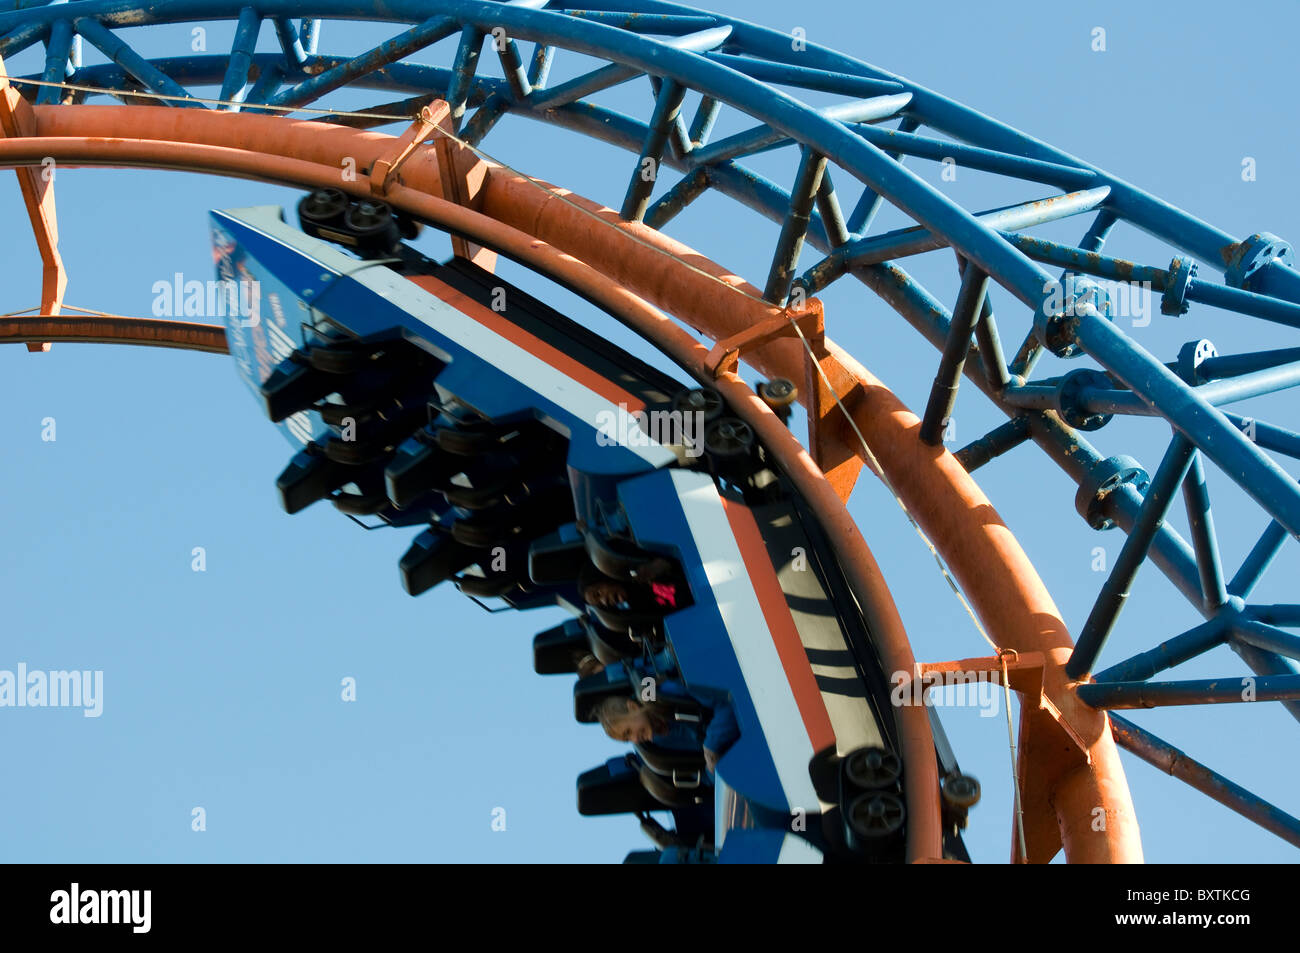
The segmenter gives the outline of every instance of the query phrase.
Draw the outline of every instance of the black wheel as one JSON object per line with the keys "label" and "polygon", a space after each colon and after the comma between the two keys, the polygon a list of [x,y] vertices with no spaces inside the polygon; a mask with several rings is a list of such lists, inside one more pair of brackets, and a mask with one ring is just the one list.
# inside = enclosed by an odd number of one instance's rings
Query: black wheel
{"label": "black wheel", "polygon": [[725,409],[725,405],[721,396],[714,390],[701,388],[682,391],[675,396],[673,402],[673,409],[685,413],[702,413],[706,423],[714,420],[721,416]]}
{"label": "black wheel", "polygon": [[360,466],[374,461],[386,455],[387,448],[377,448],[373,445],[354,441],[345,441],[332,436],[324,445],[324,455],[334,462],[349,466]]}
{"label": "black wheel", "polygon": [[347,493],[339,493],[331,498],[334,505],[339,511],[350,514],[360,516],[372,515],[379,512],[389,505],[388,497],[382,494],[366,495]]}
{"label": "black wheel", "polygon": [[463,456],[477,456],[499,448],[501,441],[501,431],[494,427],[471,426],[463,428],[442,428],[435,433],[438,447],[445,452]]}
{"label": "black wheel", "polygon": [[853,834],[867,842],[881,841],[897,836],[903,829],[906,814],[904,805],[900,797],[890,792],[880,791],[861,795],[850,803],[847,814],[847,821]]}
{"label": "black wheel", "polygon": [[341,343],[323,347],[309,347],[305,352],[305,360],[314,369],[323,373],[338,374],[351,374],[364,369],[381,354],[372,348],[362,348],[351,344]]}
{"label": "black wheel", "polygon": [[980,785],[974,777],[960,774],[953,774],[944,778],[941,786],[941,790],[944,801],[951,806],[961,809],[967,809],[973,806],[979,801],[981,794]]}
{"label": "black wheel", "polygon": [[458,543],[478,549],[488,549],[502,544],[517,532],[517,528],[495,523],[478,523],[462,520],[458,520],[451,525],[451,535]]}
{"label": "black wheel", "polygon": [[457,588],[466,595],[484,598],[500,597],[516,588],[516,583],[512,576],[497,576],[483,577],[463,575],[456,580]]}
{"label": "black wheel", "polygon": [[771,380],[760,384],[758,388],[759,395],[770,408],[774,409],[789,407],[798,399],[798,389],[793,382],[785,378],[774,378]]}
{"label": "black wheel", "polygon": [[868,791],[894,788],[901,778],[901,763],[897,755],[887,749],[871,747],[854,750],[847,756],[845,766],[845,774],[848,781],[860,789]]}
{"label": "black wheel", "polygon": [[704,444],[705,451],[718,458],[732,458],[745,456],[751,452],[755,444],[754,433],[748,424],[738,418],[728,416],[720,418],[709,424],[705,431]]}
{"label": "black wheel", "polygon": [[384,203],[371,200],[363,200],[348,208],[344,215],[344,224],[358,239],[370,239],[383,238],[397,232],[397,226],[391,207]]}
{"label": "black wheel", "polygon": [[346,194],[335,188],[316,189],[298,202],[298,215],[303,225],[326,226],[336,226],[342,221],[348,209],[350,200]]}
{"label": "black wheel", "polygon": [[503,486],[490,486],[482,488],[474,488],[451,485],[441,491],[444,497],[450,505],[470,510],[482,510],[492,508],[503,502],[502,492]]}

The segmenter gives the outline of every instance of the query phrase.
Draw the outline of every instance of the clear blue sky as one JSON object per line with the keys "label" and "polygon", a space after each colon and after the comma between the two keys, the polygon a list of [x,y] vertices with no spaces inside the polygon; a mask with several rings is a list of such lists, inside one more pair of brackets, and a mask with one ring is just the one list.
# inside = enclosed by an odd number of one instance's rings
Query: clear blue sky
{"label": "clear blue sky", "polygon": [[[0,495],[6,544],[0,551],[0,668],[103,669],[104,715],[91,720],[74,711],[0,709],[0,858],[21,861],[612,861],[644,843],[632,818],[580,819],[574,803],[574,776],[620,751],[597,730],[572,721],[570,680],[533,675],[529,637],[559,619],[556,612],[486,614],[450,588],[412,599],[399,588],[396,564],[413,531],[364,532],[324,504],[291,518],[279,511],[273,484],[290,450],[258,410],[224,357],[123,347],[58,345],[47,355],[0,349]],[[1175,17],[1152,5],[1095,1],[1080,11],[1038,2],[882,4],[716,0],[713,7],[825,43],[948,94],[1139,184],[1240,237],[1261,230],[1300,238],[1293,115],[1294,51],[1300,8],[1276,1],[1243,18],[1224,18],[1220,4],[1183,3]],[[207,210],[297,200],[295,192],[259,184],[169,172],[62,170],[56,184],[70,304],[146,316],[156,280],[212,278]],[[1103,577],[1090,571],[1094,545],[1115,556],[1123,537],[1092,533],[1073,512],[1073,486],[1027,447],[980,472],[979,479],[1034,560],[1072,629],[1079,629]],[[1291,756],[1298,726],[1276,704],[1143,712],[1138,721],[1292,812],[1300,773]],[[893,588],[919,658],[984,655],[985,647],[889,495],[866,478],[851,505]],[[1296,851],[1185,787],[1125,757],[1149,861],[1296,861]],[[839,284],[826,295],[829,330],[916,408],[924,404],[937,355],[859,285]],[[524,120],[506,119],[484,146],[503,161],[618,206],[634,157]],[[969,709],[944,712],[960,760],[985,786],[967,840],[975,860],[1004,861],[1009,844],[1010,791],[1005,721]],[[761,284],[776,228],[720,199],[705,199],[676,222],[674,234]],[[1114,661],[1191,626],[1199,618],[1151,566],[1145,567],[1105,660]],[[1230,342],[1226,317],[1205,310],[1132,332],[1166,360],[1182,341],[1209,336],[1225,351],[1288,344],[1291,335],[1244,319]],[[40,279],[16,187],[0,190],[0,209],[13,232],[0,267],[5,312],[36,304]],[[1229,571],[1263,527],[1262,516],[1211,471],[1216,516]],[[979,209],[1024,198],[968,172],[943,185],[936,165],[916,162],[915,169]],[[1162,425],[1140,422],[1097,435],[1104,453],[1134,451],[1154,469]],[[1292,542],[1258,591],[1262,601],[1293,601],[1300,559]],[[1131,229],[1116,230],[1115,253],[1164,267],[1169,254]],[[1000,418],[978,398],[957,408],[958,445]],[[1235,656],[1224,649],[1184,669],[1190,678],[1244,671]],[[327,25],[322,50],[359,50],[377,35]],[[189,30],[155,33],[141,48],[152,56],[187,53]],[[951,301],[951,254],[917,265]],[[506,275],[597,322],[588,308],[511,268]],[[1003,337],[1019,339],[1027,317],[996,292]],[[773,153],[759,167],[785,183],[793,171],[788,153]],[[8,65],[14,75],[39,70],[40,52],[32,49]],[[645,102],[643,83],[618,91],[607,102]],[[340,701],[340,679],[356,678],[358,701]],[[229,45],[230,26],[210,30],[209,49]],[[329,104],[355,108],[383,98],[338,96]],[[1258,180],[1241,181],[1243,157],[1257,159]],[[206,548],[207,572],[190,571],[195,546]],[[1107,30],[1107,52],[1090,50],[1095,26]],[[207,831],[191,831],[193,807],[206,809]],[[1075,218],[1056,236],[1076,239],[1086,224]],[[57,420],[57,441],[41,441],[45,417]],[[491,830],[495,807],[506,808],[506,831]],[[430,58],[449,60],[446,42]]]}

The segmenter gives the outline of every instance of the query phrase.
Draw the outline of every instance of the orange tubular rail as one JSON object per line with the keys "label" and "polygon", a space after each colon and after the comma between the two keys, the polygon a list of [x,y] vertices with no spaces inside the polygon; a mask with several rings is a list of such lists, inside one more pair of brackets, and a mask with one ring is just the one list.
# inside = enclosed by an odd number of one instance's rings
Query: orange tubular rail
{"label": "orange tubular rail", "polygon": [[[507,256],[575,290],[646,336],[697,378],[719,388],[776,455],[829,532],[879,643],[886,672],[915,672],[915,659],[883,576],[836,490],[802,446],[732,370],[716,371],[706,348],[661,312],[667,312],[716,341],[785,312],[761,300],[760,291],[688,247],[564,190],[538,184],[446,144],[414,151],[385,188],[373,186],[365,172],[393,153],[394,136],[273,117],[148,106],[34,106],[36,137],[0,140],[0,167],[34,165],[51,156],[62,166],[124,166],[200,171],[304,187],[336,187],[362,198],[378,191],[392,206]],[[1046,862],[1063,846],[1070,862],[1136,862],[1142,855],[1131,800],[1105,715],[1080,703],[1062,668],[1071,643],[1067,628],[1027,556],[974,481],[946,450],[921,443],[918,420],[880,381],[828,341],[814,353],[892,485],[949,565],[988,631],[1001,647],[1044,657],[1041,705],[1026,697],[1021,720],[1021,773],[1028,861]],[[926,708],[900,707],[900,750],[908,773],[908,858],[916,862],[941,857],[937,768]],[[742,358],[766,375],[807,382],[809,360],[800,340],[784,337],[756,347]],[[186,347],[194,332],[152,327],[180,322],[143,322],[139,342]],[[825,438],[865,458],[867,451],[831,429],[835,419],[819,408]],[[38,339],[124,340],[129,334],[73,338],[45,318]],[[350,182],[339,174],[347,158],[361,174]],[[818,404],[815,386],[800,398]]]}

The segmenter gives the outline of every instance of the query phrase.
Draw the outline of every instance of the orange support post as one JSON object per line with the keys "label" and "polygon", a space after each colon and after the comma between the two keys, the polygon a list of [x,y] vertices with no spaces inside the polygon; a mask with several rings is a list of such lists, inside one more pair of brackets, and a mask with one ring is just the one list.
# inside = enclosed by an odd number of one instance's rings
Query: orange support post
{"label": "orange support post", "polygon": [[[57,316],[62,306],[67,277],[58,249],[58,235],[53,182],[54,166],[42,164],[41,168],[29,167],[15,169],[21,191],[42,261],[41,315]],[[36,135],[36,123],[32,108],[10,84],[2,59],[0,59],[0,133],[11,139]],[[28,342],[27,349],[32,352],[44,352],[50,349],[50,342]]]}

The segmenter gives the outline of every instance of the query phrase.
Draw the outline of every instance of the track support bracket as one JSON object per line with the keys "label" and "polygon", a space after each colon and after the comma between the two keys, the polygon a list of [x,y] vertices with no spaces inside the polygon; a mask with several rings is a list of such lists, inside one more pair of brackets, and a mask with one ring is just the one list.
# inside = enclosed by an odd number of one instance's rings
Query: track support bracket
{"label": "track support bracket", "polygon": [[[15,169],[21,191],[42,261],[41,317],[48,318],[60,315],[67,281],[67,273],[58,249],[58,233],[52,170],[43,165],[39,168],[32,166]],[[31,106],[9,83],[2,59],[0,59],[0,136],[7,138],[34,137],[38,135],[36,118]],[[50,351],[50,342],[27,342],[29,352]]]}

